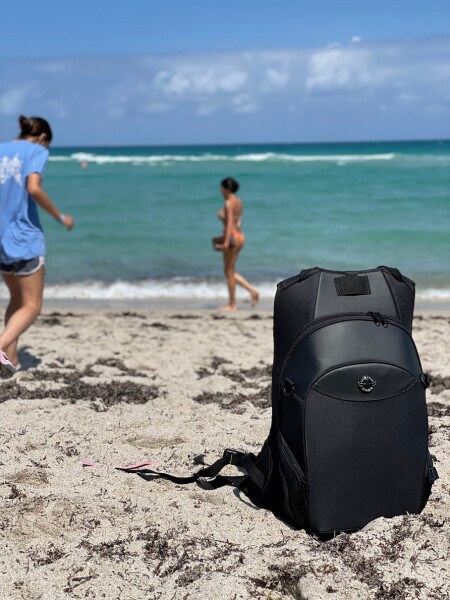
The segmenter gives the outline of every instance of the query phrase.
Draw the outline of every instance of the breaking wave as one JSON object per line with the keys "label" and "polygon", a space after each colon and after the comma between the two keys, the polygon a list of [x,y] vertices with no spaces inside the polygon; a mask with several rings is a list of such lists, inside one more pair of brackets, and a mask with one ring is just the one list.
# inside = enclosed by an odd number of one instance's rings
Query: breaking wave
{"label": "breaking wave", "polygon": [[[196,301],[218,299],[223,299],[227,297],[226,281],[183,278],[166,279],[150,279],[139,281],[133,281],[117,280],[113,282],[104,282],[89,280],[79,282],[47,284],[45,291],[45,297],[49,299],[100,300],[167,300],[186,299]],[[450,300],[450,288],[434,288],[422,289],[418,288],[417,299],[423,300],[446,301]],[[255,283],[263,299],[273,299],[276,289],[276,281],[260,281]],[[4,299],[8,297],[7,288],[2,286],[0,290],[0,298]],[[249,295],[244,291],[238,288],[238,297],[242,299]]]}
{"label": "breaking wave", "polygon": [[389,161],[395,158],[395,153],[365,154],[300,155],[270,152],[232,155],[219,154],[179,155],[166,154],[154,155],[126,155],[100,154],[85,152],[77,152],[67,156],[57,155],[49,157],[52,162],[84,162],[102,165],[109,164],[154,165],[166,163],[201,162],[223,161],[230,162],[289,162],[302,163],[321,162],[343,164],[356,162],[379,161]]}

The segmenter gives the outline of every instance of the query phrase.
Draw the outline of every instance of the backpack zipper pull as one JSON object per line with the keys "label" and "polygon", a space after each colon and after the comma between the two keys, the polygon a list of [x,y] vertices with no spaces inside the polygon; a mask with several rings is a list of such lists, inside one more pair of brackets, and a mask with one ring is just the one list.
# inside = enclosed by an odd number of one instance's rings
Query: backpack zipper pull
{"label": "backpack zipper pull", "polygon": [[387,322],[381,313],[378,313],[381,323],[384,328],[388,328],[388,324]]}
{"label": "backpack zipper pull", "polygon": [[380,312],[376,312],[370,311],[366,314],[372,317],[377,327],[382,325],[385,328],[389,327],[387,322]]}
{"label": "backpack zipper pull", "polygon": [[380,326],[382,322],[382,321],[380,313],[371,311],[370,311],[366,314],[369,316],[371,316],[374,321],[376,326]]}

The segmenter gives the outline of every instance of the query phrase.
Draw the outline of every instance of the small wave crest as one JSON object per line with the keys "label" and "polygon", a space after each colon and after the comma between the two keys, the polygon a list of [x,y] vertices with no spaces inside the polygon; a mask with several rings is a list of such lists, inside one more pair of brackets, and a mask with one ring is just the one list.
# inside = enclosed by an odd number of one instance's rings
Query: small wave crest
{"label": "small wave crest", "polygon": [[67,156],[57,155],[49,157],[52,162],[87,162],[101,165],[110,164],[153,165],[168,163],[197,162],[223,161],[230,162],[291,162],[300,163],[323,162],[342,164],[356,162],[379,161],[388,161],[394,159],[396,155],[394,153],[353,155],[349,154],[323,155],[300,155],[270,152],[234,155],[205,154],[193,155],[173,155],[169,154],[153,155],[114,155],[79,152]]}
{"label": "small wave crest", "polygon": [[450,300],[450,289],[429,288],[431,289],[420,290],[420,288],[417,293],[417,298],[421,300],[446,301]]}

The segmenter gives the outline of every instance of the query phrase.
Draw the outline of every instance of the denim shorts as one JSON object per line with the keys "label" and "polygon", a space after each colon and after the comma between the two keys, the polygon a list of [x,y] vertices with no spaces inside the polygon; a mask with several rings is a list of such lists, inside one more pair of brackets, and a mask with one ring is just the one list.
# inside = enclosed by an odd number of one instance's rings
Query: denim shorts
{"label": "denim shorts", "polygon": [[45,256],[40,256],[27,260],[23,260],[15,262],[10,264],[0,263],[0,273],[7,275],[21,276],[25,276],[30,275],[36,272],[45,265]]}

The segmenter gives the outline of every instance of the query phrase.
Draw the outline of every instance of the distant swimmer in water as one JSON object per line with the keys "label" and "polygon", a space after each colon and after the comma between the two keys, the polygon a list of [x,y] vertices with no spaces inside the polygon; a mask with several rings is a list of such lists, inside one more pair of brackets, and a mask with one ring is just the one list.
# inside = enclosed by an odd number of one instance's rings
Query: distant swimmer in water
{"label": "distant swimmer in water", "polygon": [[236,283],[245,288],[251,295],[252,306],[255,306],[259,300],[259,292],[241,275],[235,271],[238,255],[244,244],[244,235],[241,230],[241,224],[243,209],[243,203],[241,199],[235,195],[239,187],[239,183],[232,178],[226,178],[221,183],[221,190],[224,200],[224,207],[219,211],[218,216],[224,225],[224,231],[223,235],[213,239],[213,244],[215,249],[223,252],[224,268],[229,294],[229,304],[219,309],[225,311],[237,310],[235,294]]}

